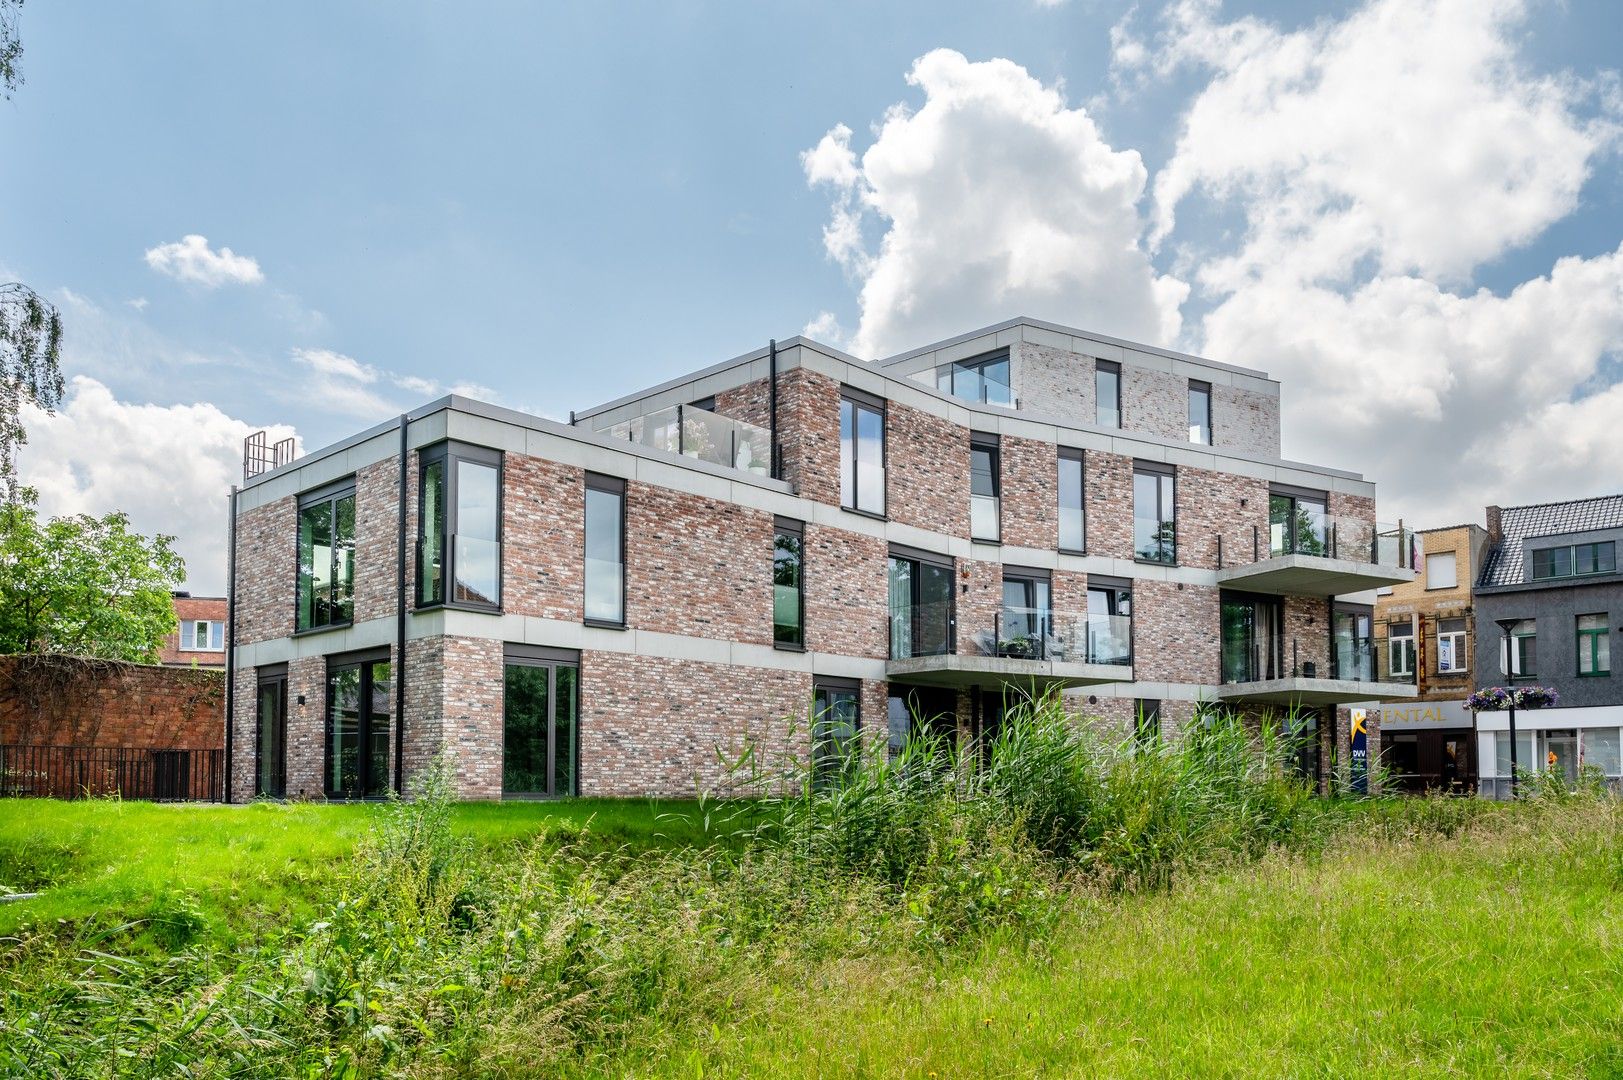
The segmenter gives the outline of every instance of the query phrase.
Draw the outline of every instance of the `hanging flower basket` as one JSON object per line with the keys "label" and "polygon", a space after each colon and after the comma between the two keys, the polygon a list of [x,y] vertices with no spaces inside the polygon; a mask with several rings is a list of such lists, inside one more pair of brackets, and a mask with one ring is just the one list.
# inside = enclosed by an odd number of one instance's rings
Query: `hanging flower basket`
{"label": "hanging flower basket", "polygon": [[1505,711],[1513,707],[1519,709],[1536,709],[1555,706],[1558,702],[1558,692],[1552,687],[1525,686],[1512,688],[1492,687],[1473,692],[1465,701],[1465,708],[1473,712],[1494,711]]}

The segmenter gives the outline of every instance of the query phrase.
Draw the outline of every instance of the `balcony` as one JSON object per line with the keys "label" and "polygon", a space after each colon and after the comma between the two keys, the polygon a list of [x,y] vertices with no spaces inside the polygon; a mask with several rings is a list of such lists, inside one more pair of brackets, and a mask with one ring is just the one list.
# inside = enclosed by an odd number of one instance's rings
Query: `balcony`
{"label": "balcony", "polygon": [[1321,516],[1307,522],[1270,524],[1266,534],[1261,526],[1253,526],[1251,545],[1245,550],[1237,552],[1217,538],[1218,585],[1264,594],[1332,597],[1409,582],[1416,578],[1413,562],[1414,534],[1400,524],[1393,526],[1354,518]]}
{"label": "balcony", "polygon": [[1038,686],[1078,686],[1131,681],[1131,616],[1055,612],[1044,608],[1005,607],[994,624],[972,633],[972,652],[897,657],[889,662],[886,676],[898,682],[956,687],[1003,683]]}
{"label": "balcony", "polygon": [[770,475],[771,434],[767,429],[690,405],[677,405],[614,424],[601,430],[604,434],[648,447],[763,476]]}
{"label": "balcony", "polygon": [[1318,661],[1300,659],[1305,654],[1311,654],[1319,643],[1281,636],[1265,642],[1241,643],[1225,642],[1222,657],[1222,683],[1217,691],[1218,700],[1240,703],[1321,706],[1376,700],[1406,700],[1418,697],[1412,671],[1392,673],[1390,657],[1382,657],[1379,643],[1367,638],[1337,638],[1327,670],[1321,671]]}

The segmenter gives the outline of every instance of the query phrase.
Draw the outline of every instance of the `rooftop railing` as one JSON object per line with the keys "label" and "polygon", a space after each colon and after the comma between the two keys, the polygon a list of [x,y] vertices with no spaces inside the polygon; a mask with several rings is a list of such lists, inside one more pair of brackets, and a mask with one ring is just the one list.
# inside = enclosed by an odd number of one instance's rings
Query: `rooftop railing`
{"label": "rooftop railing", "polygon": [[676,405],[614,424],[601,430],[610,436],[655,449],[765,476],[770,474],[771,435],[768,429],[690,405]]}

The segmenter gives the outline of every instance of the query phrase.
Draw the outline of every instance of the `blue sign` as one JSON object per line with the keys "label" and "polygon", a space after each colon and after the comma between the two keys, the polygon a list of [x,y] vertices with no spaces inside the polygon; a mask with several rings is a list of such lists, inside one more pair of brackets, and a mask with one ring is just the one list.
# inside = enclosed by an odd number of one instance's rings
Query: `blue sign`
{"label": "blue sign", "polygon": [[1351,713],[1350,751],[1351,765],[1351,790],[1357,794],[1366,794],[1368,789],[1368,752],[1367,717],[1365,710],[1355,708]]}

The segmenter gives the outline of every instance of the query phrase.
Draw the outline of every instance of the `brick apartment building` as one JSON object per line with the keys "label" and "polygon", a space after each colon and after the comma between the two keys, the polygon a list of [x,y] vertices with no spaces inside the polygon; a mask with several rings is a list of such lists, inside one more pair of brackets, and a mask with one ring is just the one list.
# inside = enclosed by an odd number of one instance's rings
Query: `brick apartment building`
{"label": "brick apartment building", "polygon": [[1415,684],[1416,696],[1388,702],[1379,709],[1383,748],[1382,762],[1396,783],[1411,793],[1434,789],[1461,792],[1475,790],[1477,776],[1475,723],[1464,702],[1478,683],[1472,656],[1477,637],[1471,592],[1484,564],[1489,544],[1488,531],[1474,523],[1417,531],[1416,579],[1381,591],[1376,601],[1373,632],[1384,679]]}
{"label": "brick apartment building", "polygon": [[[1531,684],[1556,688],[1560,698],[1557,708],[1517,711],[1516,766],[1527,772],[1558,772],[1574,780],[1581,766],[1594,766],[1616,788],[1623,787],[1623,685],[1614,671],[1612,642],[1623,632],[1623,577],[1617,557],[1623,546],[1623,494],[1561,502],[1487,509],[1488,554],[1472,594],[1478,632],[1474,648],[1479,686]],[[1502,712],[1482,712],[1476,717],[1482,793],[1508,796],[1511,771],[1509,716]]]}
{"label": "brick apartment building", "polygon": [[160,663],[170,666],[222,669],[226,667],[226,632],[228,620],[228,600],[224,597],[195,597],[186,592],[175,592],[172,597],[178,625],[175,632],[166,638],[160,653]]}
{"label": "brick apartment building", "polygon": [[1375,488],[1356,474],[1279,458],[1279,385],[1259,372],[1019,318],[872,364],[803,338],[767,347],[556,422],[452,396],[247,480],[235,499],[233,526],[232,796],[363,797],[383,794],[443,749],[465,797],[686,794],[722,778],[726,760],[747,747],[829,762],[854,738],[873,753],[922,724],[967,743],[993,734],[1008,688],[1060,685],[1074,709],[1126,733],[1134,725],[1176,736],[1204,701],[1301,712],[1322,750],[1347,744],[1347,703],[1416,692],[1383,684],[1370,633],[1373,589],[1412,581],[1406,534],[1375,524]]}

